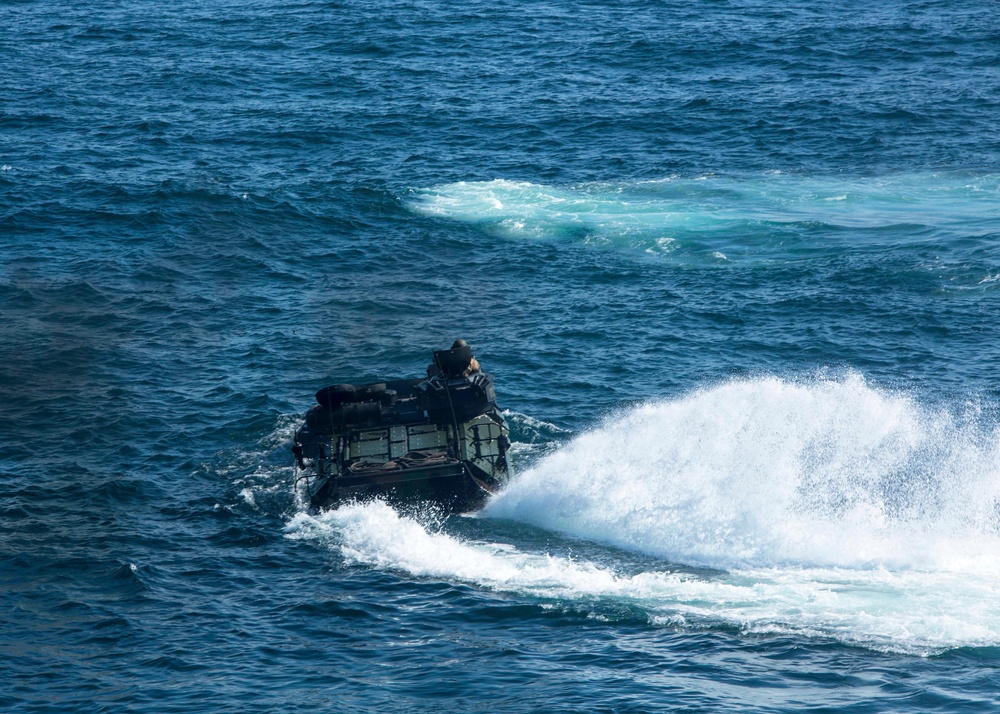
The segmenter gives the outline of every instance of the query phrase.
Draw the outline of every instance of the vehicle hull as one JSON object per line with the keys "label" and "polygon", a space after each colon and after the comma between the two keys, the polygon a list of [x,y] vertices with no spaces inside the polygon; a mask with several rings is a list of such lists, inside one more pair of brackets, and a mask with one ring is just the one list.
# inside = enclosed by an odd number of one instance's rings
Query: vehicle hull
{"label": "vehicle hull", "polygon": [[311,497],[310,502],[314,508],[321,509],[333,508],[346,502],[380,500],[395,504],[411,504],[421,502],[431,502],[450,512],[468,512],[480,509],[499,484],[492,486],[483,478],[473,475],[468,465],[458,462],[423,468],[403,469],[387,473],[342,476],[334,479],[326,479]]}
{"label": "vehicle hull", "polygon": [[470,376],[438,377],[421,380],[402,380],[358,386],[343,384],[324,388],[317,393],[318,404],[307,413],[305,424],[297,431],[293,448],[300,478],[311,506],[322,510],[352,501],[377,499],[403,504],[430,502],[449,512],[465,512],[478,509],[509,480],[509,432],[505,419],[495,404],[492,377],[483,373]]}

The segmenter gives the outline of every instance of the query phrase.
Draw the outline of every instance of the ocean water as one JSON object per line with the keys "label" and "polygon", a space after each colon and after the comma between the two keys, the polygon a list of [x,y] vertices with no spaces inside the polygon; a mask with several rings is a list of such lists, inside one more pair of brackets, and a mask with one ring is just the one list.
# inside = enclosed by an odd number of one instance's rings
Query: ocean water
{"label": "ocean water", "polygon": [[[0,1],[0,710],[12,712],[854,712],[994,712],[1000,700],[1000,9],[974,2],[763,3],[752,0],[443,2],[67,2]],[[330,383],[420,375],[433,351],[462,336],[495,378],[512,430],[516,479],[479,514],[446,517],[430,507],[396,510],[378,501],[311,513],[296,490],[289,446],[316,389]]]}

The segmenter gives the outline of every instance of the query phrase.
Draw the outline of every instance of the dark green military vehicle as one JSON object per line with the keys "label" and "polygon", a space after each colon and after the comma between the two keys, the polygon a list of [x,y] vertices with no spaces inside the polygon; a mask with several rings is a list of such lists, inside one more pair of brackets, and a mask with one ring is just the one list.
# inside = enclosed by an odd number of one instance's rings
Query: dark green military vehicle
{"label": "dark green military vehicle", "polygon": [[481,507],[487,498],[506,483],[511,472],[508,453],[510,445],[508,427],[497,405],[492,375],[480,371],[469,346],[435,352],[430,377],[362,385],[341,384],[322,389],[315,395],[318,403],[307,412],[305,424],[296,432],[293,448],[300,479],[304,479],[312,506],[323,509],[348,500],[379,498],[395,503],[434,502],[453,512],[465,512]]}

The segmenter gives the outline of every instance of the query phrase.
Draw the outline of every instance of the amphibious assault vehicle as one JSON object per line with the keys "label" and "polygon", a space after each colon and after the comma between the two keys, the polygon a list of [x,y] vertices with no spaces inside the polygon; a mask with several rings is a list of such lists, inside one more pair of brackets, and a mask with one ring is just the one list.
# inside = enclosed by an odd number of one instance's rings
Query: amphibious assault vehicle
{"label": "amphibious assault vehicle", "polygon": [[314,508],[332,507],[347,500],[379,498],[395,503],[434,502],[451,512],[465,512],[481,507],[487,498],[506,483],[510,475],[508,426],[497,406],[492,376],[480,370],[470,348],[461,340],[452,349],[435,352],[428,378],[399,380],[361,385],[341,384],[323,388],[316,395],[317,405],[308,410],[304,425],[295,433],[293,449],[299,478],[306,480],[306,491]]}

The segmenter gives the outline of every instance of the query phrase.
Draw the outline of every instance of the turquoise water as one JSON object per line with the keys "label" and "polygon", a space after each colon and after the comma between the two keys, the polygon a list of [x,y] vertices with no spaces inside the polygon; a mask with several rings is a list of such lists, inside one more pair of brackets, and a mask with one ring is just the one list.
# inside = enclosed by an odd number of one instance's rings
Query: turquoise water
{"label": "turquoise water", "polygon": [[[6,711],[441,711],[578,712],[994,711],[1000,634],[1000,391],[994,382],[1000,353],[1000,163],[997,11],[973,3],[799,4],[783,9],[755,2],[497,3],[178,3],[161,9],[126,0],[97,8],[37,2],[1,3],[0,206],[0,704]],[[512,431],[516,480],[475,517],[362,503],[311,514],[295,488],[290,439],[321,385],[420,375],[432,351],[464,336],[495,379]]]}

